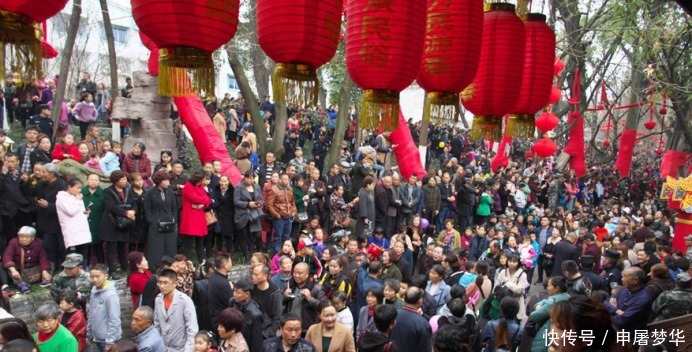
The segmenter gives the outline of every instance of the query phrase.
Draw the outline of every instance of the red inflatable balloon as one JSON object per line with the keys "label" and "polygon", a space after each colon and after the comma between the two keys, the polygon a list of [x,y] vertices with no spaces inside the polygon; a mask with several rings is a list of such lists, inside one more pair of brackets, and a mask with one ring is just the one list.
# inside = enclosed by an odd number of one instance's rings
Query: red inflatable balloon
{"label": "red inflatable balloon", "polygon": [[425,169],[421,163],[420,154],[418,148],[413,139],[401,109],[399,109],[399,117],[398,128],[391,133],[391,142],[398,145],[394,150],[394,152],[399,170],[404,178],[407,179],[415,173],[421,179],[426,173]]}
{"label": "red inflatable balloon", "polygon": [[175,97],[174,101],[178,109],[181,120],[190,133],[202,164],[215,160],[219,160],[222,165],[221,173],[228,176],[234,187],[242,181],[243,177],[233,162],[220,136],[209,117],[200,98],[198,97]]}

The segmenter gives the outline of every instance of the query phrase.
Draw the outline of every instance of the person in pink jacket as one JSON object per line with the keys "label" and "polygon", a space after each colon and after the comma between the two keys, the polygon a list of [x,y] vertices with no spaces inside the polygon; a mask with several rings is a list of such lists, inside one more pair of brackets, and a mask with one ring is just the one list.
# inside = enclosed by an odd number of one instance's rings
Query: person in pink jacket
{"label": "person in pink jacket", "polygon": [[83,139],[86,137],[88,126],[96,121],[97,117],[97,110],[93,102],[93,98],[90,93],[86,93],[83,98],[72,110],[73,115],[77,119],[79,123],[81,139]]}
{"label": "person in pink jacket", "polygon": [[203,184],[205,179],[209,179],[210,175],[203,171],[199,170],[192,174],[189,179],[182,192],[182,211],[179,231],[183,238],[183,246],[187,251],[186,256],[190,258],[192,247],[195,243],[197,256],[201,261],[207,258],[205,254],[204,239],[208,234],[208,228],[205,214],[206,210],[211,204],[211,200],[206,191]]}
{"label": "person in pink jacket", "polygon": [[82,198],[81,192],[83,184],[79,179],[72,177],[67,182],[67,187],[66,191],[59,191],[56,197],[56,209],[60,225],[64,238],[65,248],[70,252],[77,252],[87,259],[87,252],[88,246],[92,241],[88,219],[89,209],[86,208]]}

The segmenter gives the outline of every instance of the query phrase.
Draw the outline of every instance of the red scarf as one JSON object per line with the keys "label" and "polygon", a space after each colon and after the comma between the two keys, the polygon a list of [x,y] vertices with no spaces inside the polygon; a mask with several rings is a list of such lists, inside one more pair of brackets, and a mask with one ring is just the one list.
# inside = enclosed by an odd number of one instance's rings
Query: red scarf
{"label": "red scarf", "polygon": [[50,339],[56,332],[59,327],[59,324],[58,327],[51,332],[47,334],[40,331],[38,333],[38,341],[40,342],[44,342]]}

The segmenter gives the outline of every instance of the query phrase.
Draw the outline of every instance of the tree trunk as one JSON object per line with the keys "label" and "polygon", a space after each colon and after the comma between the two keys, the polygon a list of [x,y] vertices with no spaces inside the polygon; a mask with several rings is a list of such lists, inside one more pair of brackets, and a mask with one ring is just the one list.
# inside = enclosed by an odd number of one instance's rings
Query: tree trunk
{"label": "tree trunk", "polygon": [[326,174],[329,167],[338,161],[341,149],[341,144],[344,139],[344,135],[350,122],[348,117],[351,94],[352,89],[354,84],[347,72],[346,73],[340,89],[339,103],[339,110],[334,135],[330,149],[324,164],[324,170],[320,170],[322,174]]}
{"label": "tree trunk", "polygon": [[[419,150],[421,154],[421,162],[424,168],[426,168],[427,155],[428,151],[427,148],[429,143],[428,139],[429,129],[429,121],[427,121],[423,115],[420,129],[419,142]],[[427,93],[424,98],[424,107],[427,99]]]}
{"label": "tree trunk", "polygon": [[108,8],[107,0],[99,0],[104,23],[104,27],[108,48],[109,60],[110,84],[111,84],[110,93],[111,98],[114,100],[118,93],[118,80],[117,63],[115,45],[114,40],[113,29]]}
{"label": "tree trunk", "polygon": [[[99,0],[103,18],[104,25],[104,29],[108,47],[109,58],[110,88],[110,95],[113,102],[118,95],[118,80],[117,63],[114,39],[113,30],[108,7],[107,0]],[[119,121],[112,121],[113,139],[117,141],[121,140],[120,131],[120,125]]]}
{"label": "tree trunk", "polygon": [[73,0],[73,6],[67,30],[67,36],[64,48],[61,54],[60,77],[58,83],[56,95],[53,101],[52,118],[56,127],[54,130],[52,138],[54,138],[58,131],[58,127],[62,113],[62,103],[64,100],[66,88],[68,80],[68,73],[79,26],[82,8],[81,6],[82,0]]}
{"label": "tree trunk", "polygon": [[285,138],[286,133],[286,129],[288,118],[288,113],[286,105],[275,100],[274,105],[275,114],[274,127],[274,132],[272,138],[270,150],[274,153],[275,156],[279,161],[285,152],[283,146],[283,142]]}
{"label": "tree trunk", "polygon": [[[257,27],[257,0],[250,0],[248,4],[249,8],[249,17],[252,24],[252,28],[249,32],[250,54],[253,75],[258,95],[259,101],[263,101],[264,97],[271,94],[269,92],[269,78],[271,73],[267,64],[267,57],[261,48],[258,42]],[[274,96],[273,98],[274,102],[276,99]],[[246,102],[249,101],[245,97]]]}
{"label": "tree trunk", "polygon": [[251,117],[252,124],[258,141],[259,148],[259,153],[262,160],[267,150],[267,143],[268,135],[258,106],[246,75],[236,53],[228,46],[226,49],[229,59],[229,65],[230,65],[235,77],[246,105],[247,110]]}

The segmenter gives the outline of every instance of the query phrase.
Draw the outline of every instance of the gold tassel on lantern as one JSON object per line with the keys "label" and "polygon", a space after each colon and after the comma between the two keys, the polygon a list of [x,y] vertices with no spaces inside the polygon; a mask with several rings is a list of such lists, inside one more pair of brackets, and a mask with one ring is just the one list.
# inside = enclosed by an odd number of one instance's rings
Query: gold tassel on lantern
{"label": "gold tassel on lantern", "polygon": [[431,92],[427,94],[424,109],[424,118],[426,122],[432,121],[437,124],[453,123],[458,121],[460,107],[459,106],[459,98],[458,94],[449,92]]}
{"label": "gold tassel on lantern", "polygon": [[272,80],[274,100],[286,104],[292,103],[300,107],[304,107],[317,105],[319,93],[319,82],[316,69],[306,65],[297,64],[277,63]]}
{"label": "gold tassel on lantern", "polygon": [[391,90],[386,90],[368,89],[363,91],[363,96],[361,106],[361,114],[360,119],[362,128],[369,129],[380,128],[393,130],[398,127],[399,105],[399,92]]}
{"label": "gold tassel on lantern", "polygon": [[476,115],[473,120],[470,138],[474,141],[487,140],[500,141],[502,137],[502,117],[494,115]]}
{"label": "gold tassel on lantern", "polygon": [[[189,47],[160,48],[159,71],[159,94],[163,96],[190,96],[200,91],[204,91],[209,95],[214,95],[215,85],[215,69],[211,53],[200,49]],[[189,80],[188,73],[190,74]]]}
{"label": "gold tassel on lantern", "polygon": [[[0,43],[9,44],[9,48],[14,52],[17,66],[23,69],[24,74],[28,76],[32,79],[39,76],[41,69],[41,63],[42,55],[40,38],[42,34],[37,24],[29,18],[23,15],[11,12],[0,10]],[[1,76],[4,76],[4,66],[0,71],[2,71]],[[4,63],[4,59],[0,63]]]}
{"label": "gold tassel on lantern", "polygon": [[519,138],[533,138],[535,135],[535,124],[534,115],[530,114],[511,114],[510,113],[505,132],[508,137]]}

